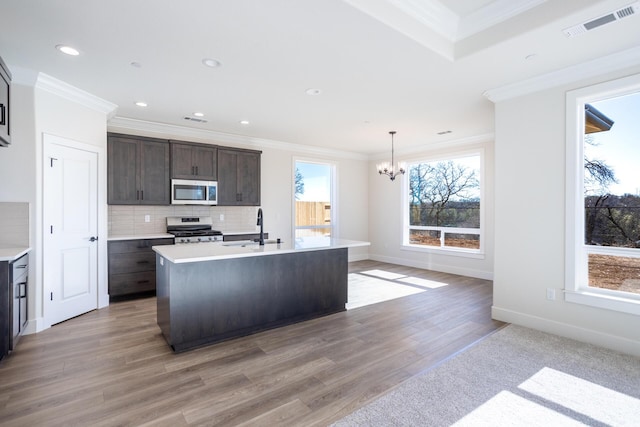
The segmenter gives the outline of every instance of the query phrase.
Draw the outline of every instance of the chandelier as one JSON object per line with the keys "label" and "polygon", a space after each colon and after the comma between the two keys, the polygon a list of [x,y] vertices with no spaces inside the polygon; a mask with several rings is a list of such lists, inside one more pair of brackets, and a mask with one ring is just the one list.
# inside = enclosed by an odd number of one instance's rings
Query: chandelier
{"label": "chandelier", "polygon": [[396,131],[388,131],[391,136],[392,147],[391,154],[391,163],[387,162],[379,163],[377,166],[378,173],[381,175],[383,174],[389,176],[391,181],[395,180],[396,176],[400,175],[405,173],[404,165],[400,163],[396,166],[394,163],[394,136],[396,133]]}

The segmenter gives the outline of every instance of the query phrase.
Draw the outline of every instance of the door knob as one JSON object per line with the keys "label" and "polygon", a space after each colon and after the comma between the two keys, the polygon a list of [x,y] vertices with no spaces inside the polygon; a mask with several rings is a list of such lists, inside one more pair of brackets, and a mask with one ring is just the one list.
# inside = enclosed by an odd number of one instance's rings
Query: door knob
{"label": "door knob", "polygon": [[92,242],[94,242],[98,240],[98,237],[97,236],[94,236],[90,237],[89,241]]}

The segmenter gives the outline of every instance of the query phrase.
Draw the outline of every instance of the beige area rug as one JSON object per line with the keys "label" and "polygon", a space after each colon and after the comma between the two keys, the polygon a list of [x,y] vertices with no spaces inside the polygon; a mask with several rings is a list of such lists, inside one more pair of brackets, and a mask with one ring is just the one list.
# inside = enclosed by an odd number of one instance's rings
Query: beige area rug
{"label": "beige area rug", "polygon": [[489,337],[430,370],[401,384],[391,392],[335,423],[334,426],[572,426],[578,425],[601,426],[640,426],[640,358],[622,354],[599,347],[509,324]]}

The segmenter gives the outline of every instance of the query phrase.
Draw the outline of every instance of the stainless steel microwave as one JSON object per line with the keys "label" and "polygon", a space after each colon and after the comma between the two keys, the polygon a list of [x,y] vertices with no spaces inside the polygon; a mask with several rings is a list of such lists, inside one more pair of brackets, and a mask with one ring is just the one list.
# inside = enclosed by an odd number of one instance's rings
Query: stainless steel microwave
{"label": "stainless steel microwave", "polygon": [[182,205],[217,205],[217,200],[218,194],[216,181],[204,181],[177,179],[171,179],[171,204]]}

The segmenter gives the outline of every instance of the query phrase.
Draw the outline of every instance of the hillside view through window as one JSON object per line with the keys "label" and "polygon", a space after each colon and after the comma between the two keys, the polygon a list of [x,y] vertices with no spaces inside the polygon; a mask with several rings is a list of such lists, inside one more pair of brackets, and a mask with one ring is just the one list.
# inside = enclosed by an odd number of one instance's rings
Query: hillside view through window
{"label": "hillside view through window", "polygon": [[640,294],[640,175],[639,171],[640,157],[640,92],[589,103],[585,107],[585,129],[583,153],[584,179],[583,183],[584,197],[584,240],[587,255],[589,286],[599,288]]}

